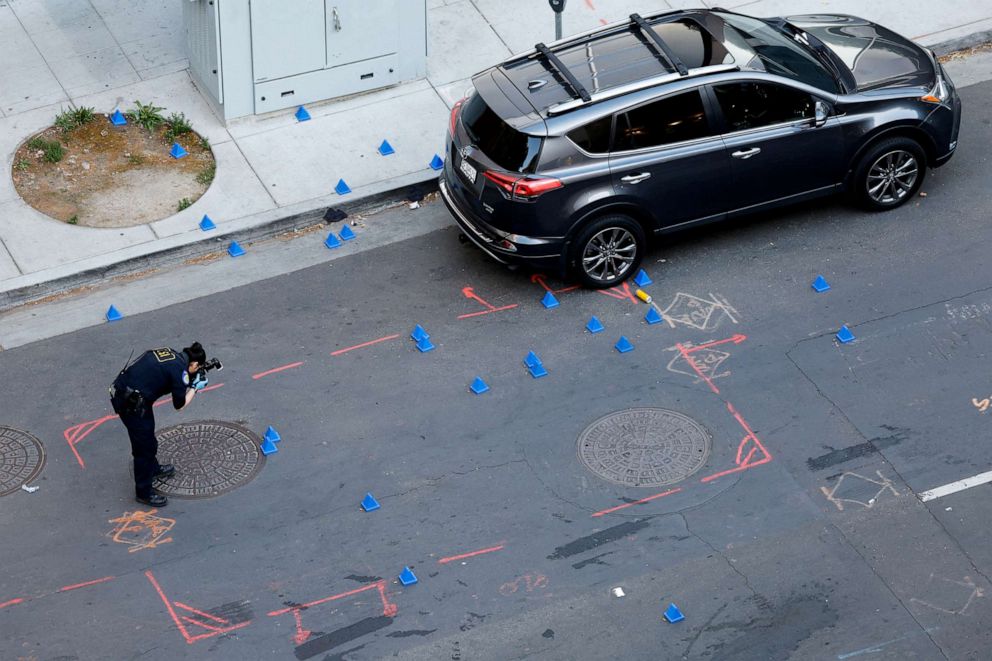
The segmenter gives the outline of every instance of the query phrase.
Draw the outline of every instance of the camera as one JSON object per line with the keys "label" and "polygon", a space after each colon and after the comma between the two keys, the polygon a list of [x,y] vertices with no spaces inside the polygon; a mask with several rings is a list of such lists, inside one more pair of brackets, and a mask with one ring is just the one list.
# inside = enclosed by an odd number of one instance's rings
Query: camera
{"label": "camera", "polygon": [[217,358],[211,358],[201,365],[198,370],[190,375],[195,380],[197,377],[206,378],[208,372],[214,370],[223,370],[223,365]]}

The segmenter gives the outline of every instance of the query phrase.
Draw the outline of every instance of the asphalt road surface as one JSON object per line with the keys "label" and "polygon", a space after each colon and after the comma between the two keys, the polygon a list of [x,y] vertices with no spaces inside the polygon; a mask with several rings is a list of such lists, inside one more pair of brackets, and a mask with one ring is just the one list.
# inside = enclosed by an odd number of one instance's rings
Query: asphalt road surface
{"label": "asphalt road surface", "polygon": [[[0,455],[0,506],[0,659],[453,659],[988,659],[992,643],[990,487],[959,481],[990,471],[992,288],[991,83],[967,87],[959,154],[929,177],[922,196],[895,212],[871,216],[833,200],[692,233],[653,252],[645,264],[660,324],[645,322],[649,307],[625,291],[577,291],[524,271],[508,272],[460,241],[453,227],[207,297],[1,352]],[[126,431],[110,412],[105,389],[132,349],[182,345],[197,338],[227,366],[187,411],[156,408],[159,429],[197,422],[167,439],[180,473],[169,489],[192,494],[155,513],[133,502]],[[279,434],[278,452],[262,458],[254,448],[270,424]],[[41,460],[29,436],[47,455],[32,494],[16,488]],[[522,361],[535,351],[549,374],[532,379]],[[435,348],[422,353],[408,336],[419,323]],[[686,619],[668,624],[662,613],[674,602]],[[371,491],[382,508],[364,513],[358,504]],[[822,273],[832,289],[816,294],[809,284]],[[844,323],[857,339],[844,345],[834,335]],[[491,387],[484,395],[468,391],[477,375]],[[406,587],[397,578],[405,566],[420,580]],[[540,305],[547,288],[557,291],[557,308]],[[594,314],[606,329],[594,335],[584,328]],[[625,354],[613,348],[622,334],[635,348]],[[446,214],[437,203],[415,213]]]}

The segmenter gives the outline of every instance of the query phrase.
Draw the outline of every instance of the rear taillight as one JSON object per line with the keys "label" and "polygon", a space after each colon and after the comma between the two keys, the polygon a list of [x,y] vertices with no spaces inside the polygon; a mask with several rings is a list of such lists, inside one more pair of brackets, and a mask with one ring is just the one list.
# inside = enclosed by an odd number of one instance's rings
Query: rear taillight
{"label": "rear taillight", "polygon": [[492,171],[486,171],[483,175],[514,199],[535,199],[546,192],[563,187],[563,183],[559,179],[544,177],[523,177],[507,173]]}
{"label": "rear taillight", "polygon": [[449,127],[450,133],[453,137],[455,134],[455,130],[461,106],[463,105],[467,98],[467,97],[455,102],[450,114]]}

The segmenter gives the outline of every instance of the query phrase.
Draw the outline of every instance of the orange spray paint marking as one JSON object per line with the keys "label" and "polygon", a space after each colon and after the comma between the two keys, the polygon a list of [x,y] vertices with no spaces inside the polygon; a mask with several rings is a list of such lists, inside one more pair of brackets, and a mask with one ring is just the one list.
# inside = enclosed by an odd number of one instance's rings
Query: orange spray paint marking
{"label": "orange spray paint marking", "polygon": [[580,289],[579,285],[570,286],[555,290],[553,289],[547,284],[545,275],[540,273],[531,275],[531,283],[540,284],[543,289],[553,294],[560,294]]}
{"label": "orange spray paint marking", "polygon": [[26,600],[23,598],[16,598],[5,602],[0,603],[0,609],[7,608],[5,607],[12,606],[23,602]]}
{"label": "orange spray paint marking", "polygon": [[467,298],[475,301],[487,309],[481,311],[460,315],[456,318],[459,320],[511,309],[516,308],[517,304],[498,307],[492,305],[474,293],[474,288],[467,286],[462,289],[462,294]]}
{"label": "orange spray paint marking", "polygon": [[142,511],[126,512],[120,517],[108,521],[118,525],[107,534],[114,542],[132,546],[127,550],[131,553],[145,549],[155,548],[159,545],[173,541],[171,537],[164,536],[172,530],[176,520],[163,517],[155,516],[156,508],[146,512]]}
{"label": "orange spray paint marking", "polygon": [[298,367],[304,365],[303,361],[296,362],[286,365],[265,371],[252,375],[252,379],[255,380],[280,372]]}
{"label": "orange spray paint marking", "polygon": [[[746,432],[738,447],[735,462],[737,467],[702,478],[701,482],[706,483],[727,475],[743,471],[772,461],[773,457],[740,414],[728,401],[726,405],[729,411]],[[754,459],[756,455],[760,455],[758,459]]]}
{"label": "orange spray paint marking", "polygon": [[114,579],[114,576],[109,576],[98,579],[72,585],[64,586],[57,591],[59,592],[65,592],[89,586],[106,582]]}
{"label": "orange spray paint marking", "polygon": [[[189,645],[201,640],[221,635],[250,625],[251,620],[235,624],[226,619],[203,612],[180,602],[170,602],[150,570],[144,573],[158,594],[177,628]],[[206,632],[194,634],[187,628],[187,624],[203,629]],[[184,614],[177,614],[176,607],[198,616],[197,618]],[[203,619],[211,620],[210,624]]]}
{"label": "orange spray paint marking", "polygon": [[630,507],[643,504],[681,491],[681,488],[676,488],[650,496],[631,502],[597,512],[591,515],[593,517],[597,517]]}
{"label": "orange spray paint marking", "polygon": [[500,545],[462,554],[458,555],[441,558],[438,562],[440,564],[444,564],[485,554],[501,550],[505,548],[503,544]]}
{"label": "orange spray paint marking", "polygon": [[394,334],[370,341],[331,352],[330,356],[337,356],[355,350],[375,345],[380,343],[399,338],[399,334]]}
{"label": "orange spray paint marking", "polygon": [[380,580],[365,586],[306,603],[269,612],[268,616],[275,617],[291,613],[294,618],[296,629],[294,633],[294,643],[298,646],[304,643],[313,632],[303,626],[301,612],[316,606],[372,590],[377,590],[382,604],[382,614],[386,617],[395,617],[398,610],[397,606],[388,600],[385,580]]}
{"label": "orange spray paint marking", "polygon": [[636,305],[639,301],[635,294],[631,291],[630,286],[627,282],[622,283],[622,284],[612,288],[595,290],[598,293],[612,297],[621,300],[627,300]]}

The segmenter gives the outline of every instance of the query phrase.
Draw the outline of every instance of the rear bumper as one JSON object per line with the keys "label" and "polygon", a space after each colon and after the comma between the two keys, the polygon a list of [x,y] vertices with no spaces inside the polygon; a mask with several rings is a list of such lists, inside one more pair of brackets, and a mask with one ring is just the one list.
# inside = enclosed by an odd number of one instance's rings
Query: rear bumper
{"label": "rear bumper", "polygon": [[526,264],[536,268],[560,268],[562,261],[562,244],[510,234],[494,228],[468,211],[459,201],[457,194],[447,182],[447,172],[442,172],[439,181],[439,189],[443,201],[465,235],[479,248],[491,258],[502,264]]}

